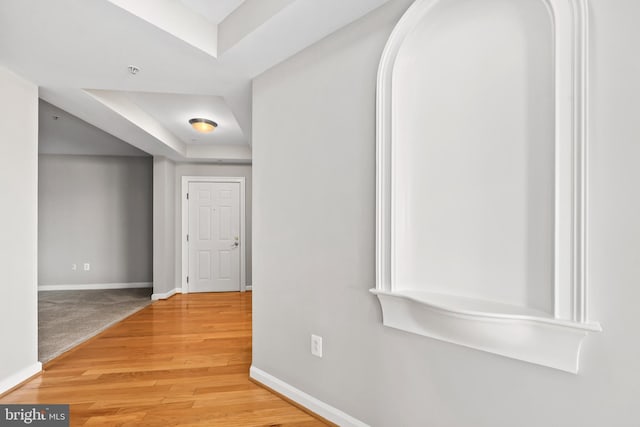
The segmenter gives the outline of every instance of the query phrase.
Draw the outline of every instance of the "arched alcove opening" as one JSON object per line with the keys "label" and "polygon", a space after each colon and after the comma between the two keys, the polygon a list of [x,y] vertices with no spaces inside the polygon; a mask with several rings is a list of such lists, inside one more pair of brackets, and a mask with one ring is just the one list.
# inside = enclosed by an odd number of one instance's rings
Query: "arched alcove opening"
{"label": "arched alcove opening", "polygon": [[393,269],[397,289],[418,289],[429,292],[446,293],[553,312],[554,113],[552,20],[548,10],[540,0],[441,1],[405,39],[393,67],[393,152],[396,229],[393,243],[396,248]]}
{"label": "arched alcove opening", "polygon": [[403,17],[389,39],[381,61],[378,86],[377,281],[375,292],[382,302],[384,325],[576,373],[581,342],[588,332],[599,330],[599,325],[586,321],[586,208],[586,135],[581,130],[585,125],[586,8],[582,0],[417,0]]}

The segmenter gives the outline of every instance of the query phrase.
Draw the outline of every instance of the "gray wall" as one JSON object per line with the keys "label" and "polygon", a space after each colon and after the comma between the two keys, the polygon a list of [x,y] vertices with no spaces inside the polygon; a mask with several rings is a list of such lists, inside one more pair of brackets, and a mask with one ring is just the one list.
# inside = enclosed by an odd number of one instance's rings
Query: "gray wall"
{"label": "gray wall", "polygon": [[[590,317],[601,322],[605,332],[587,337],[581,356],[581,372],[578,376],[382,327],[379,303],[367,290],[374,287],[375,119],[376,73],[382,49],[393,26],[411,2],[407,0],[392,0],[385,6],[258,77],[254,84],[254,132],[253,155],[254,193],[254,322],[253,365],[374,426],[536,427],[543,426],[637,426],[640,419],[639,394],[640,327],[638,304],[640,297],[640,204],[638,188],[640,181],[640,119],[640,57],[636,54],[640,31],[635,21],[640,14],[640,3],[633,0],[591,1],[590,144]],[[311,333],[324,336],[324,357],[318,360],[309,353]]]}
{"label": "gray wall", "polygon": [[0,198],[2,205],[0,212],[0,290],[2,294],[0,302],[0,393],[38,370],[37,357],[37,228],[38,125],[38,87],[20,78],[4,68],[0,67],[0,155]]}
{"label": "gray wall", "polygon": [[180,283],[175,281],[175,262],[176,258],[175,245],[175,162],[163,157],[154,157],[153,162],[153,281],[153,294],[164,294],[180,287]]}
{"label": "gray wall", "polygon": [[181,283],[182,257],[182,243],[180,238],[182,231],[181,182],[183,176],[204,176],[237,177],[245,177],[245,187],[246,243],[246,281],[247,285],[252,285],[252,234],[251,230],[252,220],[252,182],[251,165],[235,165],[213,164],[191,163],[181,163],[176,165],[175,176],[175,210],[176,214],[175,223],[175,228],[176,244],[175,248],[176,258],[175,271],[176,275],[175,278],[178,288]]}
{"label": "gray wall", "polygon": [[[67,155],[39,155],[39,285],[152,282],[152,159],[147,157],[76,156]],[[90,271],[83,271],[83,263],[90,263]],[[72,263],[77,265],[77,271],[71,270]]]}

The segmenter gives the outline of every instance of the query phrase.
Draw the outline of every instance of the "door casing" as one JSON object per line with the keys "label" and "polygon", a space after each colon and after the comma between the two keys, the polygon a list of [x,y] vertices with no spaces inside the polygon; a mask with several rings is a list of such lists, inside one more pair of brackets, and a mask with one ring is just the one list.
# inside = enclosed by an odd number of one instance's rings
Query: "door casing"
{"label": "door casing", "polygon": [[187,195],[188,193],[189,183],[205,183],[209,182],[218,183],[239,183],[240,187],[240,289],[241,293],[246,291],[246,236],[245,177],[223,177],[201,176],[183,176],[181,180],[181,213],[182,217],[181,238],[182,257],[181,270],[182,293],[189,293],[189,285],[187,282],[187,278],[189,271],[189,255],[187,238],[189,227],[189,211]]}

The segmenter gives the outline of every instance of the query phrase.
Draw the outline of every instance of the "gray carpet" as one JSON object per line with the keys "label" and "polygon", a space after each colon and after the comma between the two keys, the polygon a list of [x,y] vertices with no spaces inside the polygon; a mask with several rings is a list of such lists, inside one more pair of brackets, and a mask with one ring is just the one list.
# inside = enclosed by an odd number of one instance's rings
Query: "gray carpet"
{"label": "gray carpet", "polygon": [[38,293],[39,303],[39,358],[40,362],[46,362],[97,334],[112,325],[150,304],[152,289],[124,289],[122,290],[90,290],[68,291],[47,291]]}

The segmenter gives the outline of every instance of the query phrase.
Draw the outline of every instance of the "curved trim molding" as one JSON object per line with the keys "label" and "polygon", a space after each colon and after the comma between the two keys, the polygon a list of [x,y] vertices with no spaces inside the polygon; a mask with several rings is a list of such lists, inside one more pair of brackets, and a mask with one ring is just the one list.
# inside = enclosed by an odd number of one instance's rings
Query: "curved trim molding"
{"label": "curved trim molding", "polygon": [[432,295],[418,295],[405,292],[386,292],[371,290],[379,299],[383,312],[383,325],[390,327],[428,337],[532,363],[554,368],[576,374],[579,369],[579,356],[583,340],[591,332],[601,331],[600,325],[596,323],[590,324],[573,322],[523,313],[499,311],[483,311],[481,307],[471,310],[462,308],[452,300],[448,306]]}
{"label": "curved trim molding", "polygon": [[392,82],[395,63],[404,41],[441,0],[416,0],[401,19],[393,31],[382,54],[378,74],[377,97],[377,113],[376,288],[371,290],[380,300],[385,325],[426,336],[570,372],[577,373],[581,342],[588,333],[601,330],[600,325],[587,320],[587,171],[587,65],[588,9],[586,0],[541,0],[550,14],[554,33],[555,138],[555,195],[554,280],[552,284],[554,296],[553,314],[539,313],[530,314],[530,310],[492,304],[490,311],[484,302],[476,300],[477,309],[469,311],[462,308],[470,302],[465,299],[449,296],[445,305],[441,304],[442,297],[410,289],[394,282],[394,235],[393,172],[398,165],[393,164],[394,137],[393,92]]}

